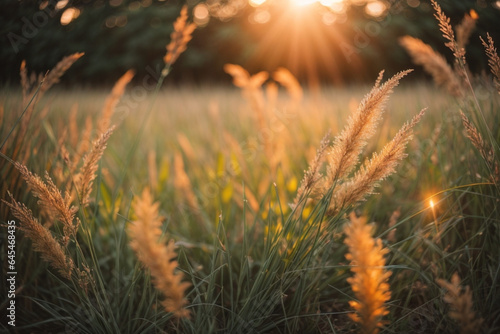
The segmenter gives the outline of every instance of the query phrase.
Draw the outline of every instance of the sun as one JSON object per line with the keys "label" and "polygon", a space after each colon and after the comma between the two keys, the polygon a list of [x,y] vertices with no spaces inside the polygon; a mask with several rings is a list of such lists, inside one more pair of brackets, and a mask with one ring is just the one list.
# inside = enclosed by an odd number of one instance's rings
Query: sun
{"label": "sun", "polygon": [[[336,84],[342,84],[343,59],[344,55],[342,47],[350,42],[344,38],[344,30],[335,24],[338,15],[342,15],[341,11],[336,9],[347,0],[280,0],[274,1],[250,0],[254,3],[262,2],[249,21],[248,32],[259,42],[249,55],[247,66],[269,70],[273,70],[279,67],[284,67],[303,80],[306,80],[309,87],[320,87],[320,81],[325,78]],[[359,62],[357,55],[353,55],[351,60],[356,66]],[[327,8],[325,5],[332,6]]]}
{"label": "sun", "polygon": [[298,7],[302,7],[310,5],[315,3],[319,1],[317,0],[290,0],[291,4],[294,6]]}

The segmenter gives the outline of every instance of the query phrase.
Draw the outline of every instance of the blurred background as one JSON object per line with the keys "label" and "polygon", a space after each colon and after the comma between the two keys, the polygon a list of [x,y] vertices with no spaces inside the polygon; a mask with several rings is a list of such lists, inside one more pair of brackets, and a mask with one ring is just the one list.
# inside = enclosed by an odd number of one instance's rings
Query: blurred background
{"label": "blurred background", "polygon": [[[50,69],[64,56],[77,52],[85,52],[85,56],[74,64],[62,80],[68,85],[95,86],[111,84],[128,69],[134,69],[137,73],[135,80],[159,72],[172,29],[172,24],[184,4],[188,4],[190,17],[198,26],[187,49],[174,66],[167,80],[177,83],[229,83],[232,79],[222,70],[225,63],[240,64],[252,73],[263,70],[272,71],[281,66],[288,68],[304,85],[313,86],[322,84],[343,85],[354,83],[372,82],[382,68],[391,73],[415,66],[397,41],[404,35],[416,36],[429,44],[451,61],[452,53],[444,47],[430,0],[189,0],[102,0],[92,1],[50,0],[36,1],[2,0],[0,4],[0,45],[1,81],[10,85],[18,85],[20,63],[25,58],[29,70],[39,73]],[[479,74],[487,68],[487,60],[479,38],[489,32],[496,41],[500,41],[500,1],[471,0],[453,1],[440,0],[439,4],[450,18],[453,26],[459,24],[466,13],[474,10],[478,16],[476,28],[467,47],[467,60],[472,71]],[[426,76],[421,69],[417,69],[416,79]]]}

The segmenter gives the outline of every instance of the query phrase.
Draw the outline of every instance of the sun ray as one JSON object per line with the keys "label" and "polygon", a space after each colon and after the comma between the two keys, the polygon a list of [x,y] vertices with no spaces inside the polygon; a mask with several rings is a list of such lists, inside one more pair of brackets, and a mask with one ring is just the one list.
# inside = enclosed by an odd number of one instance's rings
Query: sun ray
{"label": "sun ray", "polygon": [[[263,28],[255,27],[250,27],[250,32],[257,36],[259,42],[249,61],[249,66],[263,69],[272,70],[277,67],[283,66],[289,69],[300,78],[306,81],[312,87],[319,85],[321,78],[327,76],[335,84],[342,84],[342,76],[340,63],[345,63],[347,59],[339,46],[347,43],[339,26],[332,22],[328,25],[324,23],[323,18],[325,11],[334,15],[316,0],[284,0],[283,6],[271,7],[266,7],[272,18]],[[338,3],[342,0],[329,0],[328,4]]]}

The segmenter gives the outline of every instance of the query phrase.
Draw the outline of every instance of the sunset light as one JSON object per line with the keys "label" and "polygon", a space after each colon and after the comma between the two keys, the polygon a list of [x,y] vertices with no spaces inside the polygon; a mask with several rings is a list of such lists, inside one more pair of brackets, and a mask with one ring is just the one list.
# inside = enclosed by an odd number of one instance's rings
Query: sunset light
{"label": "sunset light", "polygon": [[265,3],[267,1],[265,0],[249,0],[249,4],[253,7],[257,7]]}
{"label": "sunset light", "polygon": [[[294,6],[298,7],[302,7],[315,4],[319,4],[327,8],[332,7],[336,8],[339,5],[345,3],[345,0],[289,0],[290,3]],[[250,0],[250,4],[257,1],[263,1],[261,0]]]}
{"label": "sunset light", "polygon": [[319,2],[316,0],[290,0],[293,5],[300,7],[310,5],[316,2]]}
{"label": "sunset light", "polygon": [[365,12],[369,15],[375,17],[380,17],[384,14],[388,7],[388,6],[385,2],[381,1],[374,1],[367,3],[365,7]]}
{"label": "sunset light", "polygon": [[0,1],[1,60],[0,84],[0,251],[2,332],[65,333],[291,333],[500,333],[500,204],[500,48],[500,0],[389,0],[74,0]]}

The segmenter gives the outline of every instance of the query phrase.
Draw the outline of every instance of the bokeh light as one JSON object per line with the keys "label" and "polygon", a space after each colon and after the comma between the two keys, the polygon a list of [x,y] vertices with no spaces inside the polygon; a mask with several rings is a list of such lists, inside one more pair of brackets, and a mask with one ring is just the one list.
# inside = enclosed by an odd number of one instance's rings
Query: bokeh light
{"label": "bokeh light", "polygon": [[318,1],[316,0],[290,0],[293,5],[300,7],[310,5]]}
{"label": "bokeh light", "polygon": [[407,0],[408,7],[409,6],[413,8],[418,8],[416,7],[420,6],[420,0]]}
{"label": "bokeh light", "polygon": [[266,0],[249,0],[249,2],[250,6],[255,7],[256,7],[260,6],[266,2]]}
{"label": "bokeh light", "polygon": [[388,8],[388,4],[382,1],[371,1],[373,2],[368,2],[365,7],[365,12],[370,16],[377,18],[383,16]]}
{"label": "bokeh light", "polygon": [[253,14],[249,16],[249,20],[251,23],[264,24],[270,21],[271,17],[271,15],[268,10],[262,9],[257,9]]}
{"label": "bokeh light", "polygon": [[195,24],[201,27],[205,26],[209,23],[210,19],[210,15],[209,10],[207,5],[203,3],[200,3],[194,8],[193,13],[193,19]]}
{"label": "bokeh light", "polygon": [[60,20],[61,25],[67,25],[77,18],[80,14],[80,10],[76,8],[72,7],[68,8],[62,13]]}
{"label": "bokeh light", "polygon": [[64,8],[65,8],[69,1],[67,0],[61,0],[59,1],[58,1],[55,7],[55,8],[60,10]]}

